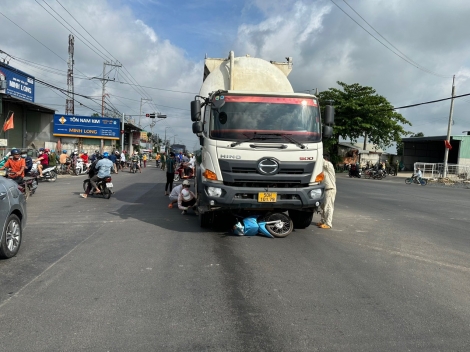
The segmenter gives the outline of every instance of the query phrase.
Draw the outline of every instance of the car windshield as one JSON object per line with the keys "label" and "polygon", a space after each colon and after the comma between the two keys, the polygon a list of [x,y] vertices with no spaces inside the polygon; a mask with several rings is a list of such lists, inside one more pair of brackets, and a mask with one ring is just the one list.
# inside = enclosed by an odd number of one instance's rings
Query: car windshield
{"label": "car windshield", "polygon": [[264,142],[273,142],[286,141],[283,135],[289,136],[300,142],[317,142],[321,140],[319,107],[315,99],[309,98],[250,96],[221,96],[216,98],[225,100],[224,104],[218,109],[213,109],[210,124],[210,137],[214,139],[232,140],[236,141],[250,139],[258,134],[265,134]]}

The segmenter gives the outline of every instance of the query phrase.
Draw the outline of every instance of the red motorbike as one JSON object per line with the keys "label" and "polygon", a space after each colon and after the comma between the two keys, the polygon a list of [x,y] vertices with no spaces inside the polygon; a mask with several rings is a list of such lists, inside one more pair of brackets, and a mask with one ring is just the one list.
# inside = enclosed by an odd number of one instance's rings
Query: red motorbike
{"label": "red motorbike", "polygon": [[179,164],[175,171],[174,180],[174,181],[178,181],[182,179],[189,179],[194,177],[194,173],[193,169],[190,164],[191,163],[184,162]]}

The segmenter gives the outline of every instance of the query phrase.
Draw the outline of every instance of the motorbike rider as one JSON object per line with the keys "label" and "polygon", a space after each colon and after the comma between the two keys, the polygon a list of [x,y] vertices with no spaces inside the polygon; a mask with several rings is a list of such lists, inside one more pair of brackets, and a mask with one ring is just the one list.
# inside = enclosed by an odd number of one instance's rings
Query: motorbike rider
{"label": "motorbike rider", "polygon": [[21,159],[22,157],[25,161],[25,175],[28,175],[31,170],[33,165],[33,161],[31,157],[27,154],[27,150],[21,150]]}
{"label": "motorbike rider", "polygon": [[91,187],[95,188],[95,193],[99,194],[101,192],[96,183],[102,180],[107,177],[111,177],[111,170],[113,167],[113,163],[109,159],[109,153],[104,151],[102,159],[97,161],[93,168],[94,175],[90,179],[90,187],[86,190],[85,194],[80,194],[80,197],[86,198],[91,190]]}
{"label": "motorbike rider", "polygon": [[42,171],[43,173],[43,169],[47,168],[49,164],[49,160],[48,156],[45,152],[45,150],[44,148],[40,148],[38,157],[35,162],[40,162],[40,164],[38,164],[39,177],[42,178],[43,176]]}
{"label": "motorbike rider", "polygon": [[417,173],[413,174],[412,178],[415,178],[417,182],[421,184],[422,173],[419,166],[418,168],[417,166],[416,172]]}
{"label": "motorbike rider", "polygon": [[140,158],[137,151],[135,152],[134,153],[134,154],[131,159],[131,162],[136,164],[136,168],[139,169],[140,173],[142,172],[140,165]]}
{"label": "motorbike rider", "polygon": [[12,149],[11,152],[12,158],[8,159],[4,165],[4,166],[0,167],[0,170],[4,170],[5,168],[9,168],[10,170],[8,173],[8,178],[9,178],[19,183],[23,180],[25,167],[25,160],[20,157],[20,151],[17,149]]}
{"label": "motorbike rider", "polygon": [[87,151],[84,151],[81,156],[80,156],[85,164],[88,164],[89,160],[88,153]]}

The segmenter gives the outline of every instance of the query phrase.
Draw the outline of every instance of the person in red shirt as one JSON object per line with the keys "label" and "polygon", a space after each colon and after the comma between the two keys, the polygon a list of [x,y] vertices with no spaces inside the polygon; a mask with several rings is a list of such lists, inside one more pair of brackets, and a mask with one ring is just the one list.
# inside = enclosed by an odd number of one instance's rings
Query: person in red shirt
{"label": "person in red shirt", "polygon": [[80,156],[85,164],[88,164],[88,155],[87,151],[85,151],[80,155],[82,156]]}
{"label": "person in red shirt", "polygon": [[47,168],[48,166],[48,156],[44,148],[40,148],[38,157],[36,161],[40,161],[40,165],[39,163],[38,168],[40,174],[39,177],[43,177],[42,173],[43,169]]}
{"label": "person in red shirt", "polygon": [[17,149],[12,149],[11,154],[13,158],[7,160],[3,167],[0,168],[0,170],[4,170],[5,168],[9,168],[10,170],[8,174],[8,177],[19,183],[23,180],[25,167],[25,161],[24,159],[20,157],[20,151]]}

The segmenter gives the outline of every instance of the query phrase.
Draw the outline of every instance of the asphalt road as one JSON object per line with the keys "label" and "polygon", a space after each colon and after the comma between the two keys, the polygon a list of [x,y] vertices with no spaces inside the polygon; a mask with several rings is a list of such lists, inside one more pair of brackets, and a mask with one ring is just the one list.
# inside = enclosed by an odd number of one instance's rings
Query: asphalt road
{"label": "asphalt road", "polygon": [[19,256],[0,263],[0,351],[407,351],[468,351],[470,344],[470,239],[469,190],[404,184],[402,177],[380,180],[350,179],[341,174],[337,176],[338,189],[333,229],[321,230],[314,226],[296,231],[284,239],[230,236],[224,231],[201,231],[195,215],[181,215],[177,209],[170,210],[163,190],[164,172],[149,166],[141,175],[125,173],[112,176],[116,194],[109,200],[99,198],[79,199],[83,177],[65,177],[54,183],[41,183],[37,193],[28,200],[28,222]]}

